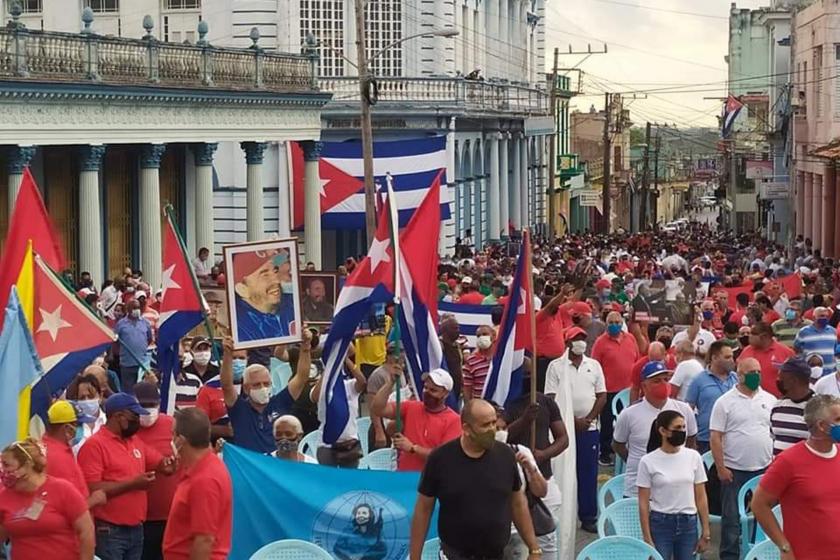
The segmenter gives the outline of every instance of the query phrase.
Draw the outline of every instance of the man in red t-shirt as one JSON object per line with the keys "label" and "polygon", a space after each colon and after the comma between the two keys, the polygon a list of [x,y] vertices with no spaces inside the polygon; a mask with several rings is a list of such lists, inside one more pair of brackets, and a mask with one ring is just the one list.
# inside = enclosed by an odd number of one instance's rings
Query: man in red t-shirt
{"label": "man in red t-shirt", "polygon": [[86,481],[77,463],[70,443],[75,438],[77,429],[80,423],[92,424],[95,419],[83,414],[80,409],[68,401],[60,400],[52,404],[48,410],[48,424],[42,441],[46,449],[47,461],[46,473],[50,476],[67,480],[88,500],[88,506],[93,507],[106,501],[105,493],[101,491],[90,494]]}
{"label": "man in red t-shirt", "polygon": [[176,412],[172,443],[177,450],[183,477],[174,495],[163,539],[163,552],[166,560],[188,560],[198,558],[209,560],[225,560],[230,552],[232,529],[232,483],[227,470],[222,461],[214,454],[210,444],[210,421],[206,414],[197,407]]}
{"label": "man in red t-shirt", "polygon": [[538,355],[537,360],[537,392],[544,392],[546,372],[551,361],[560,357],[565,353],[564,320],[560,311],[561,305],[569,295],[562,293],[554,297],[536,313],[536,342]]}
{"label": "man in red t-shirt", "polygon": [[742,360],[746,358],[756,358],[761,365],[761,387],[778,398],[782,396],[777,387],[778,366],[796,353],[786,346],[777,342],[773,337],[772,327],[766,323],[760,322],[751,327],[749,344],[740,354],[738,360]]}
{"label": "man in red t-shirt", "polygon": [[[840,532],[833,530],[832,522],[840,517],[840,453],[837,445],[840,435],[835,427],[840,425],[840,398],[828,395],[817,395],[810,399],[804,408],[804,416],[810,435],[808,439],[800,442],[779,454],[762,477],[752,500],[751,507],[756,519],[781,553],[781,560],[803,559],[812,560],[835,560],[840,549]],[[784,526],[782,530],[771,509],[777,504],[781,504]]]}
{"label": "man in red t-shirt", "polygon": [[458,299],[458,303],[472,305],[481,305],[484,299],[484,297],[475,285],[471,277],[465,276],[461,282],[461,293]]}
{"label": "man in red t-shirt", "polygon": [[[446,406],[446,399],[453,386],[453,381],[449,373],[442,369],[436,369],[423,375],[424,384],[422,398],[422,402],[408,401],[401,403],[399,410],[402,423],[402,432],[393,436],[394,446],[399,450],[398,471],[419,471],[423,469],[426,459],[433,449],[461,436],[461,422],[458,414]],[[396,367],[393,374],[375,395],[371,403],[371,413],[383,418],[396,419],[397,413],[395,402],[389,402],[389,397],[393,391],[395,378],[401,373],[401,367]]]}
{"label": "man in red t-shirt", "polygon": [[[181,479],[181,470],[170,476],[156,477],[147,490],[147,514],[143,526],[143,560],[162,560],[161,549],[166,522],[175,492]],[[160,413],[160,394],[156,384],[148,382],[141,382],[134,386],[134,393],[140,404],[149,414],[140,417],[141,427],[136,436],[148,446],[164,456],[170,454],[174,422],[172,416]]]}

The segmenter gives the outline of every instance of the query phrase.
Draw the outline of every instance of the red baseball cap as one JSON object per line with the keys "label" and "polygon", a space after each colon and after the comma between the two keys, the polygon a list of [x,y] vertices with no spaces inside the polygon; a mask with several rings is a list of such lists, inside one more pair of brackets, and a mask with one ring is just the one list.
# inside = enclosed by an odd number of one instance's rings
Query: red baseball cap
{"label": "red baseball cap", "polygon": [[277,249],[270,249],[238,253],[233,255],[234,283],[238,283],[243,282],[244,278],[252,274],[269,261],[275,266],[279,266],[289,261],[289,256],[286,251]]}
{"label": "red baseball cap", "polygon": [[582,301],[577,301],[572,304],[570,312],[573,316],[587,315],[592,315],[592,310],[591,305],[586,302]]}
{"label": "red baseball cap", "polygon": [[572,339],[577,336],[582,336],[586,337],[587,335],[586,331],[580,327],[576,326],[573,326],[566,329],[563,334],[565,339],[568,340]]}
{"label": "red baseball cap", "polygon": [[595,287],[598,289],[602,289],[611,287],[611,282],[605,278],[601,278],[596,282]]}

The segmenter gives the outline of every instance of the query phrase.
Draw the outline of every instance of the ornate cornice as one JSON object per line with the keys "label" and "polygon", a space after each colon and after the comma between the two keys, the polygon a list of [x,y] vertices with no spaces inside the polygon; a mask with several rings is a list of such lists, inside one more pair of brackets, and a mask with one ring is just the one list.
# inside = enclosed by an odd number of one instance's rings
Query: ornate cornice
{"label": "ornate cornice", "polygon": [[36,151],[36,147],[32,146],[14,146],[9,148],[7,159],[7,169],[9,174],[15,174],[19,175],[23,173],[24,168],[28,166],[31,160],[35,155]]}
{"label": "ornate cornice", "polygon": [[202,143],[200,144],[192,144],[191,149],[193,152],[195,160],[195,165],[200,166],[209,166],[213,165],[213,159],[214,153],[218,147],[218,143]]}
{"label": "ornate cornice", "polygon": [[99,172],[101,169],[102,162],[106,149],[105,145],[89,145],[85,146],[81,146],[79,150],[80,154],[81,168],[82,171],[90,171]]}
{"label": "ornate cornice", "polygon": [[146,144],[141,148],[140,165],[142,169],[154,169],[160,167],[161,160],[165,152],[166,148],[166,144]]}
{"label": "ornate cornice", "polygon": [[246,157],[246,163],[250,165],[258,165],[263,163],[264,153],[267,146],[266,142],[241,142],[241,148],[245,151]]}

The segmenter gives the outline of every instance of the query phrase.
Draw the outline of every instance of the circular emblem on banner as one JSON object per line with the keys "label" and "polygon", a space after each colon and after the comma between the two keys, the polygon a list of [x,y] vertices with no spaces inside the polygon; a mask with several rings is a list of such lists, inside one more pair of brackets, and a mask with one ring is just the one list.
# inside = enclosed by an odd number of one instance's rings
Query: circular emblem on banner
{"label": "circular emblem on banner", "polygon": [[312,531],[312,541],[335,557],[341,560],[405,560],[408,554],[410,520],[406,509],[399,503],[382,494],[366,491],[356,491],[343,494],[331,500],[315,518]]}

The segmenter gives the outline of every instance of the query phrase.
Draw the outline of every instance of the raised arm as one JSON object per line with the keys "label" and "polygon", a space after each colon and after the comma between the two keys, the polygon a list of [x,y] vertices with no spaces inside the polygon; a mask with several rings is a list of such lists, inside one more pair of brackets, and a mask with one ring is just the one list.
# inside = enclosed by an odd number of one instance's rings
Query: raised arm
{"label": "raised arm", "polygon": [[312,333],[308,328],[304,328],[299,349],[299,356],[295,374],[289,381],[287,388],[292,399],[297,400],[300,396],[308,382],[311,364],[311,345],[313,337]]}
{"label": "raised arm", "polygon": [[230,336],[226,336],[223,340],[223,353],[220,371],[220,381],[223,393],[225,405],[229,408],[234,406],[238,398],[234,385],[232,367],[233,341]]}

